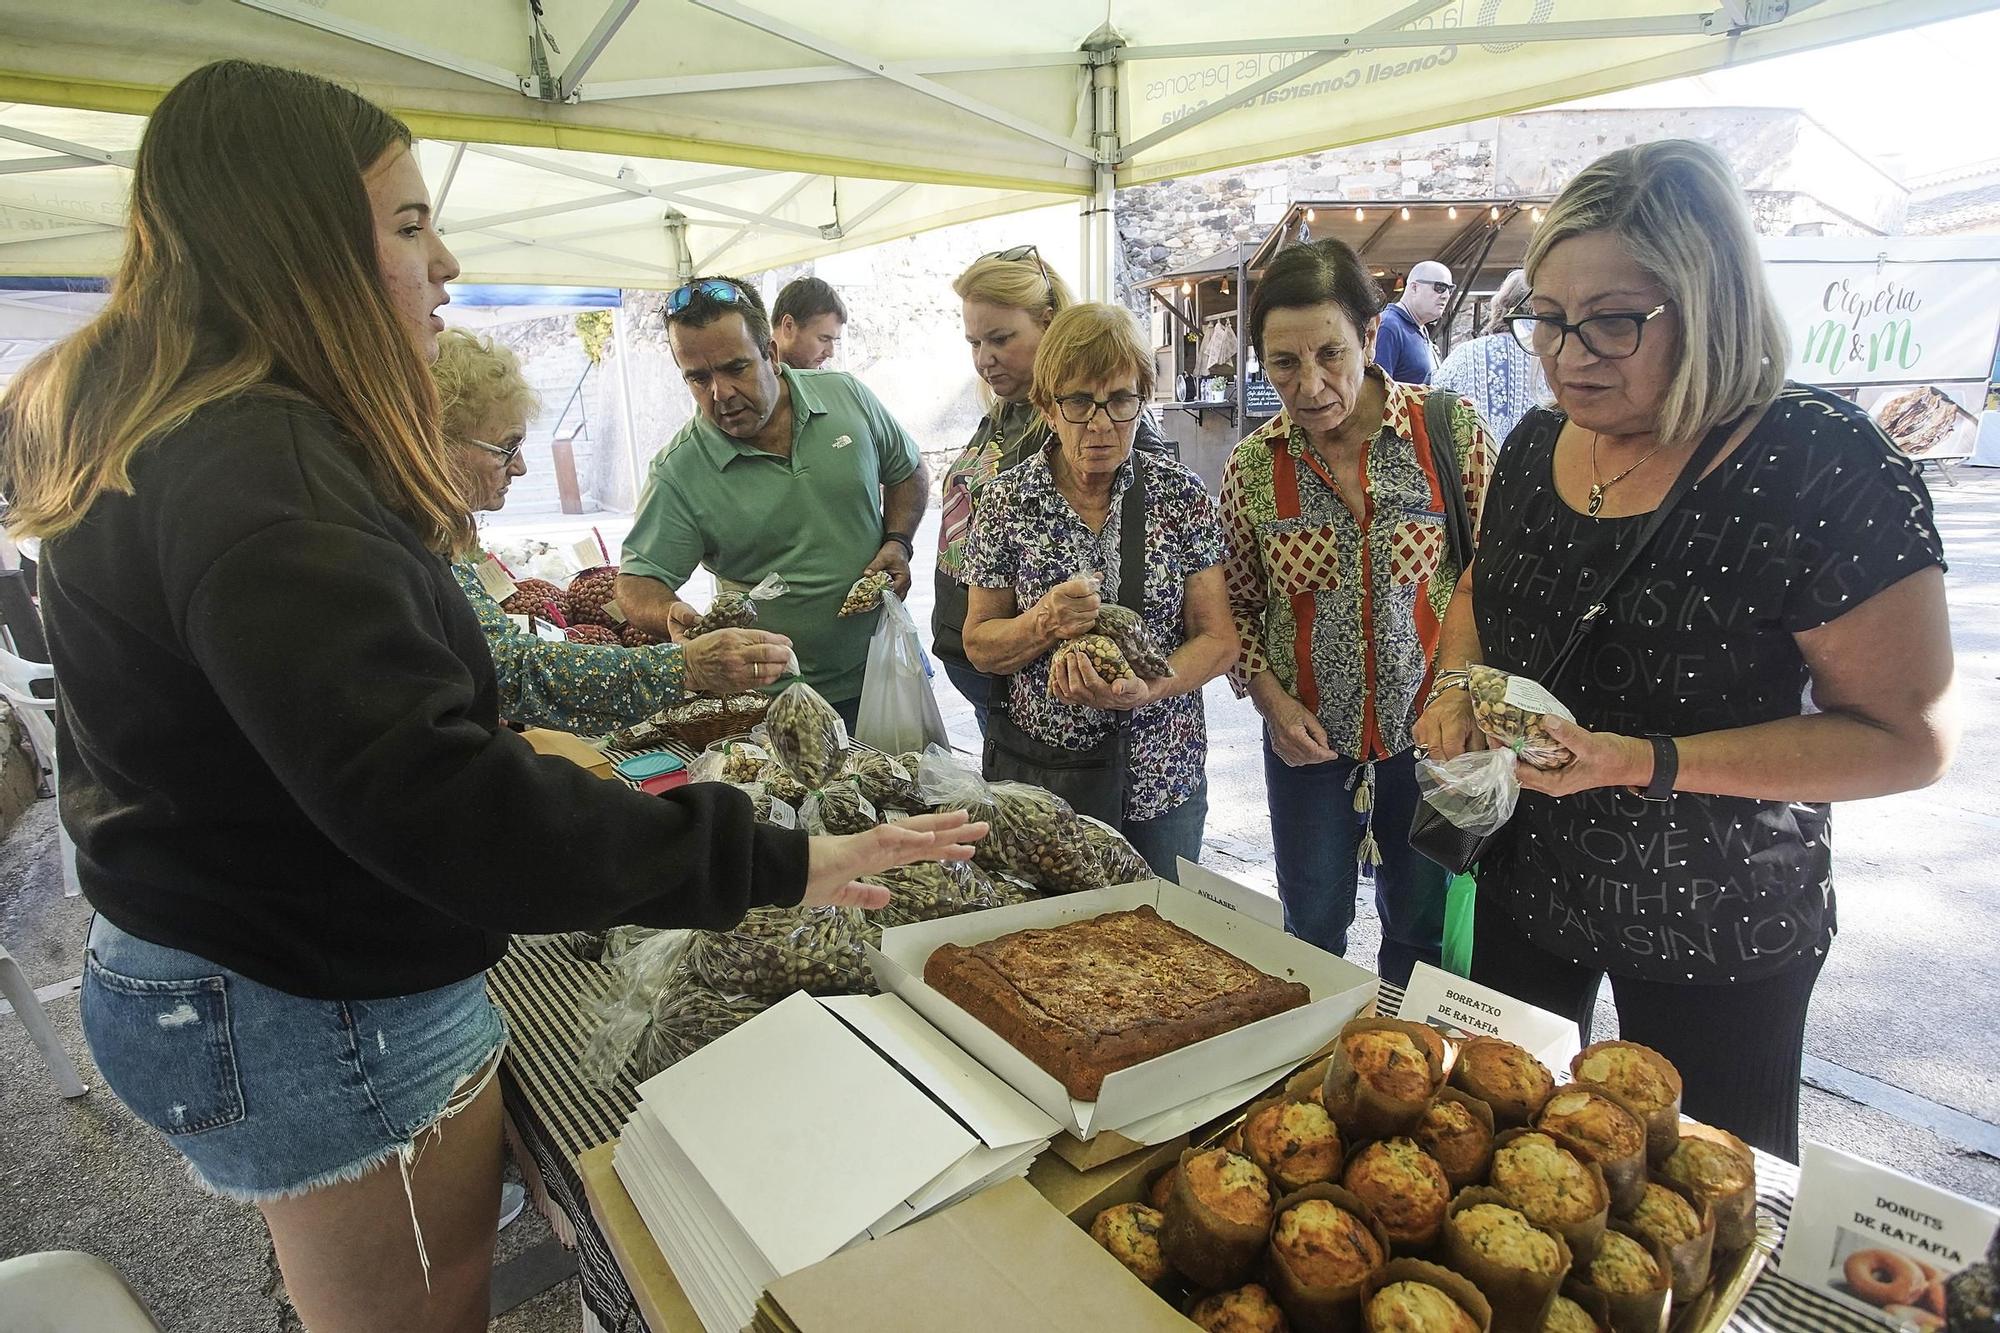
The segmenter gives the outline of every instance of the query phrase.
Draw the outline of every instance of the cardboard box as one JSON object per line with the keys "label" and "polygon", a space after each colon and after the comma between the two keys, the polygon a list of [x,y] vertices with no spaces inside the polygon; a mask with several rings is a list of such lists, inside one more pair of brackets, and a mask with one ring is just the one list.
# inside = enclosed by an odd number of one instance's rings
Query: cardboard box
{"label": "cardboard box", "polygon": [[[978,1061],[1027,1097],[1078,1140],[1087,1141],[1110,1129],[1145,1143],[1141,1123],[1242,1089],[1241,1102],[1255,1094],[1257,1080],[1272,1081],[1320,1051],[1347,1021],[1373,1001],[1377,980],[1374,974],[1288,935],[1267,920],[1276,906],[1267,896],[1183,861],[1180,885],[1157,879],[886,930],[879,948],[870,948],[870,961],[883,988],[901,997]],[[1310,989],[1310,1003],[1108,1075],[1095,1103],[1072,1100],[1062,1084],[987,1027],[923,983],[923,964],[942,943],[969,945],[1022,929],[1053,926],[1150,904],[1166,918],[1272,975],[1303,982]],[[1207,1112],[1212,1116],[1228,1109],[1226,1101]]]}
{"label": "cardboard box", "polygon": [[1029,1172],[1028,1181],[1051,1205],[1086,1229],[1102,1209],[1142,1198],[1156,1175],[1176,1163],[1190,1142],[1188,1135],[1182,1135],[1151,1147],[1142,1147],[1137,1153],[1096,1167],[1080,1170],[1049,1151],[1038,1158]]}
{"label": "cardboard box", "polygon": [[1016,1179],[996,1186],[920,1222],[772,1283],[753,1327],[809,1333],[935,1333],[939,1330],[977,1329],[987,1333],[1186,1333],[1188,1322],[1025,1183]]}
{"label": "cardboard box", "polygon": [[522,738],[539,754],[565,758],[601,778],[613,780],[612,760],[574,734],[542,728],[530,728],[521,733]]}

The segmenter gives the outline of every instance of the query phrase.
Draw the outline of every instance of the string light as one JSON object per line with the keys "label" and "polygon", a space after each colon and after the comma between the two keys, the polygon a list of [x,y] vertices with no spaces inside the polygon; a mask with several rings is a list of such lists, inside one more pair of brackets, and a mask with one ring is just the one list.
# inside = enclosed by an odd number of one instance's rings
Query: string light
{"label": "string light", "polygon": [[1532,210],[1532,220],[1538,225],[1543,219],[1543,210],[1538,207]]}
{"label": "string light", "polygon": [[1498,221],[1500,216],[1500,211],[1497,206],[1493,206],[1490,210],[1490,219],[1494,221]]}
{"label": "string light", "polygon": [[1411,219],[1411,210],[1406,206],[1400,209],[1400,219],[1406,222]]}
{"label": "string light", "polygon": [[1305,213],[1305,220],[1309,223],[1316,221],[1316,209],[1308,208]]}
{"label": "string light", "polygon": [[1458,216],[1458,211],[1455,205],[1448,207],[1448,220],[1456,220]]}
{"label": "string light", "polygon": [[1193,289],[1191,281],[1184,281],[1181,285],[1181,291],[1183,295],[1191,295]]}
{"label": "string light", "polygon": [[1361,222],[1365,220],[1365,211],[1358,206],[1355,210],[1355,218],[1356,222]]}

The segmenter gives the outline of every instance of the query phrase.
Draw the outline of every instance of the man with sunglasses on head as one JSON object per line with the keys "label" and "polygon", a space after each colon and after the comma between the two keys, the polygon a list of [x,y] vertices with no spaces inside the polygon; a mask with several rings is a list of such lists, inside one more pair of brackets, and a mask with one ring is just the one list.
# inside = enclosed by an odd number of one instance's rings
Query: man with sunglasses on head
{"label": "man with sunglasses on head", "polygon": [[[836,614],[848,590],[865,572],[888,571],[898,597],[909,591],[912,539],[926,507],[929,485],[915,442],[867,388],[846,372],[797,370],[780,360],[765,307],[754,288],[736,278],[699,278],[669,294],[665,317],[670,348],[698,412],[654,460],[622,556],[615,596],[623,613],[638,627],[681,643],[702,612],[681,599],[681,589],[698,564],[708,567],[724,589],[746,589],[777,573],[790,589],[759,607],[759,628],[788,636],[799,658],[801,674],[854,727],[869,642],[878,612],[842,618]],[[787,682],[780,667],[767,667],[766,690]]]}
{"label": "man with sunglasses on head", "polygon": [[1412,268],[1399,300],[1383,310],[1375,344],[1375,361],[1390,378],[1403,383],[1423,385],[1430,383],[1438,359],[1426,329],[1442,316],[1454,286],[1450,268],[1436,261],[1421,261]]}

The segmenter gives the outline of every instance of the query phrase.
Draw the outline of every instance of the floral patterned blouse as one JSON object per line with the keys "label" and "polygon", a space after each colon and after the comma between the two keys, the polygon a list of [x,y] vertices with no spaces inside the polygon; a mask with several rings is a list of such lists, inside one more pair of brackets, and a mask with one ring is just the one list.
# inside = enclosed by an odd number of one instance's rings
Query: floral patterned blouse
{"label": "floral patterned blouse", "polygon": [[[1318,717],[1336,754],[1362,761],[1391,757],[1409,748],[1415,715],[1430,680],[1443,615],[1461,572],[1449,560],[1443,495],[1424,429],[1423,406],[1430,389],[1388,380],[1370,367],[1387,392],[1383,427],[1366,453],[1360,518],[1342,500],[1304,434],[1281,413],[1238,444],[1226,469],[1220,509],[1229,542],[1228,587],[1242,652],[1230,679],[1241,696],[1254,676],[1266,670]],[[1458,475],[1476,532],[1498,448],[1474,409],[1460,398],[1451,416]]]}
{"label": "floral patterned blouse", "polygon": [[[1031,607],[1056,586],[1085,571],[1101,571],[1103,601],[1119,601],[1121,506],[1140,456],[1129,457],[1114,476],[1109,517],[1101,532],[1093,534],[1057,488],[1046,450],[1001,475],[983,491],[964,553],[965,576],[970,586],[1012,589],[1020,609]],[[1198,476],[1181,464],[1155,456],[1144,457],[1146,534],[1141,615],[1147,628],[1167,653],[1186,641],[1183,611],[1187,583],[1195,574],[1224,562],[1225,548],[1215,507]],[[1132,713],[1125,819],[1150,820],[1177,808],[1195,793],[1205,771],[1206,733],[1200,690],[1144,706]],[[1009,709],[1015,724],[1042,743],[1080,750],[1097,745],[1110,733],[1114,721],[1106,711],[1062,703],[1048,694],[1052,653],[1045,655],[1012,677]]]}
{"label": "floral patterned blouse", "polygon": [[451,570],[476,613],[491,653],[498,683],[500,716],[517,723],[595,736],[642,720],[683,698],[686,683],[683,651],[678,645],[664,644],[632,648],[544,640],[521,629],[479,583],[474,561],[455,561]]}

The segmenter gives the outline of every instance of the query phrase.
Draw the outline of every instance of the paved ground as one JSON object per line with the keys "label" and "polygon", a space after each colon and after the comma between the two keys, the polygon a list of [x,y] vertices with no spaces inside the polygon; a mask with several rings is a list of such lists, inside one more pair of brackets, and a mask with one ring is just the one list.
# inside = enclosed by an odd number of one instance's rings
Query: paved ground
{"label": "paved ground", "polygon": [[[1843,806],[1836,819],[1841,932],[1816,996],[1807,1042],[1808,1085],[1802,1113],[1805,1133],[1986,1201],[2000,1201],[2000,1079],[1993,1060],[2000,1005],[2000,787],[2000,476],[1966,471],[1960,486],[1937,489],[1951,563],[1950,588],[1968,735],[1950,776],[1927,792]],[[0,1016],[0,1257],[46,1248],[83,1247],[108,1257],[127,1275],[173,1333],[295,1328],[272,1279],[268,1242],[254,1212],[204,1196],[189,1184],[172,1154],[100,1089],[74,1103],[60,1100],[19,1024]],[[87,915],[80,900],[63,898],[54,871],[53,811],[44,801],[0,845],[0,935],[39,986],[60,986],[78,974]],[[1220,684],[1209,688],[1212,805],[1206,861],[1248,882],[1270,888],[1268,835],[1255,716]],[[495,1321],[494,1329],[522,1333],[578,1327],[576,1288],[571,1278]],[[531,1215],[504,1234],[501,1257],[531,1268],[548,1229]],[[95,1084],[80,1036],[73,993],[47,1004],[68,1048]],[[970,713],[940,677],[939,696],[956,737],[970,744]],[[1371,959],[1379,928],[1364,898],[1352,949],[1357,960]],[[556,524],[533,520],[512,526],[555,536]],[[927,587],[914,598],[921,624],[929,615]],[[598,522],[614,543],[622,525]]]}

